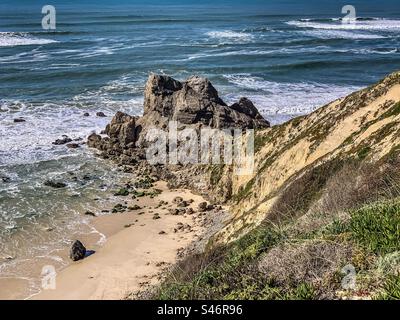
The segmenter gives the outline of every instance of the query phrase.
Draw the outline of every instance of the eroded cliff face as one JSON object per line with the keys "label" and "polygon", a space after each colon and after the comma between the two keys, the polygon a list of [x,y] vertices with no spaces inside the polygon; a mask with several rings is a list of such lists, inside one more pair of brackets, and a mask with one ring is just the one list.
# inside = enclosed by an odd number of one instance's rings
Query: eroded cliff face
{"label": "eroded cliff face", "polygon": [[[255,139],[256,151],[256,166],[253,174],[246,176],[232,176],[232,204],[231,209],[234,214],[232,221],[216,236],[215,240],[225,242],[235,239],[249,230],[265,219],[280,214],[279,208],[284,193],[289,191],[297,183],[304,183],[305,179],[301,180],[304,175],[317,175],[322,176],[321,167],[327,172],[328,177],[334,175],[344,163],[351,161],[375,163],[400,152],[400,71],[390,75],[377,84],[326,105],[306,116],[300,117],[281,125],[258,131]],[[318,193],[309,203],[309,207],[323,197],[325,181],[321,181]],[[214,185],[215,190],[221,186],[221,182]],[[225,168],[220,175],[225,175]]]}

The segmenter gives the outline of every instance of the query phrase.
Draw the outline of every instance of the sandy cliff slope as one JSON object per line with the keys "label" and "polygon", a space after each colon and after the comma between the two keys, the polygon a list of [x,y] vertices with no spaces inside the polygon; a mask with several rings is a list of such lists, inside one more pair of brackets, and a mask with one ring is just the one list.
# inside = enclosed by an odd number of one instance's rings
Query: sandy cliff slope
{"label": "sandy cliff slope", "polygon": [[[256,158],[256,166],[252,175],[246,176],[235,176],[229,175],[232,188],[232,210],[235,214],[234,219],[215,237],[220,241],[225,242],[236,238],[270,215],[280,214],[275,209],[279,204],[279,200],[287,189],[308,172],[308,173],[321,167],[349,161],[376,162],[398,151],[400,146],[400,71],[388,76],[377,84],[335,101],[306,116],[296,118],[286,123],[263,130],[257,131],[255,140]],[[227,184],[226,177],[212,187],[216,189],[222,188]],[[220,168],[220,175],[224,177],[228,172],[229,168]],[[331,176],[336,172],[331,167]]]}

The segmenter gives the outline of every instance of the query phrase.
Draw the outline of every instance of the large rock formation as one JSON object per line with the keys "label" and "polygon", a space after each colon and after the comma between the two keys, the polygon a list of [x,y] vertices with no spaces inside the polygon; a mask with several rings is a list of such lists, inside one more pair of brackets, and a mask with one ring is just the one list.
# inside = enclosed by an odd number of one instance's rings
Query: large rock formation
{"label": "large rock formation", "polygon": [[249,128],[264,128],[269,127],[269,123],[262,117],[250,100],[243,98],[232,106],[228,106],[219,98],[217,90],[213,87],[209,80],[196,76],[192,76],[182,83],[166,76],[158,75],[151,75],[147,82],[145,91],[144,112],[144,117],[148,117],[156,114],[169,120],[175,120],[184,124],[196,124],[200,123],[204,125],[219,129],[232,127]]}
{"label": "large rock formation", "polygon": [[184,82],[180,82],[168,76],[151,74],[147,82],[144,95],[144,116],[136,118],[118,111],[105,131],[108,137],[102,137],[96,134],[89,135],[88,146],[102,150],[105,156],[117,157],[125,163],[130,164],[136,163],[138,159],[143,159],[146,145],[146,134],[152,127],[167,130],[169,121],[178,121],[180,128],[189,126],[197,129],[205,126],[217,129],[235,128],[250,129],[268,128],[270,124],[263,118],[250,100],[246,98],[242,98],[236,103],[231,106],[224,103],[208,79],[195,76],[191,77]]}

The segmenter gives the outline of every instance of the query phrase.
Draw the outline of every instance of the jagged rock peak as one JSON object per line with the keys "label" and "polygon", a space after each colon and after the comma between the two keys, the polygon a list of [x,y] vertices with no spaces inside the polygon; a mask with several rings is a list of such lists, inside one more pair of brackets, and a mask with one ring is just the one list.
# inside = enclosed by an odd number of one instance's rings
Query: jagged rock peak
{"label": "jagged rock peak", "polygon": [[168,118],[168,120],[175,120],[184,124],[196,124],[200,123],[215,128],[226,128],[230,127],[251,128],[264,128],[269,127],[269,123],[264,119],[250,100],[243,98],[237,103],[229,106],[220,98],[217,91],[208,79],[197,76],[192,76],[183,82],[180,82],[168,76],[162,75],[151,74],[148,79],[146,86],[144,97],[144,117],[154,115]]}

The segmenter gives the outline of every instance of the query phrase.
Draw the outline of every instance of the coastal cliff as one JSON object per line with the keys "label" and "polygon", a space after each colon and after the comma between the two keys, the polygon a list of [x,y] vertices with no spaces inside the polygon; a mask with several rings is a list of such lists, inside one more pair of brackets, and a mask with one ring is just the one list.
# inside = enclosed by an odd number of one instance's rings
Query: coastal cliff
{"label": "coastal cliff", "polygon": [[[399,294],[399,242],[400,212],[398,198],[400,194],[400,72],[388,76],[377,84],[332,102],[308,115],[296,118],[284,124],[271,127],[247,98],[229,107],[218,97],[218,93],[207,79],[193,77],[182,83],[168,77],[151,75],[146,86],[144,116],[137,118],[118,113],[106,130],[108,137],[92,134],[87,144],[100,150],[103,157],[112,158],[124,165],[129,165],[168,181],[170,186],[184,186],[204,195],[213,202],[229,204],[232,217],[210,240],[206,251],[186,258],[177,266],[178,273],[172,270],[173,276],[153,292],[151,297],[184,299],[189,298],[264,299],[369,298],[379,295],[384,298]],[[219,129],[231,127],[256,129],[255,140],[255,171],[247,176],[233,174],[235,165],[183,165],[149,166],[144,159],[145,144],[142,137],[151,124],[165,129],[169,120],[177,120],[183,128],[208,126]],[[355,271],[349,285],[343,284],[341,273],[345,267]]]}

